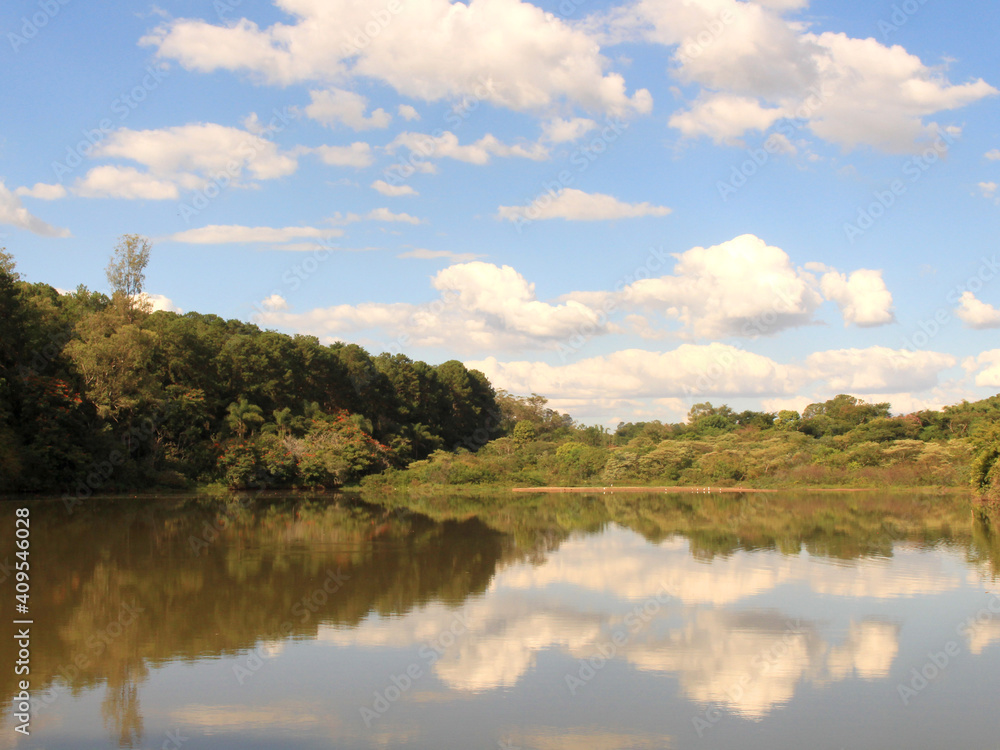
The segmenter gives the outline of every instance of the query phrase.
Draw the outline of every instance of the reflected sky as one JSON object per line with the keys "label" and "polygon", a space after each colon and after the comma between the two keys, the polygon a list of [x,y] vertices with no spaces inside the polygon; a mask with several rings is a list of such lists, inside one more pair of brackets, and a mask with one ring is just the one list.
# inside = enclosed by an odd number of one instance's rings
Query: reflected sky
{"label": "reflected sky", "polygon": [[[36,508],[40,579],[49,586],[36,612],[33,734],[26,740],[15,733],[7,702],[0,747],[379,748],[625,749],[630,748],[884,748],[995,747],[995,675],[1000,673],[1000,609],[991,530],[959,504],[913,515],[880,541],[863,522],[836,525],[837,550],[877,548],[877,554],[823,555],[831,540],[784,528],[782,544],[738,543],[705,554],[705,529],[670,532],[670,525],[700,511],[674,506],[658,517],[658,530],[617,503],[598,524],[592,516],[538,527],[538,513],[488,512],[445,519],[363,503],[292,500],[221,507],[173,501],[146,513],[124,503],[70,519],[55,506]],[[207,547],[193,545],[207,522],[218,531]],[[140,610],[134,622],[121,616],[123,603]],[[83,670],[66,669],[82,654],[90,661]],[[873,498],[870,513],[889,513]],[[734,533],[729,523],[711,538]]]}

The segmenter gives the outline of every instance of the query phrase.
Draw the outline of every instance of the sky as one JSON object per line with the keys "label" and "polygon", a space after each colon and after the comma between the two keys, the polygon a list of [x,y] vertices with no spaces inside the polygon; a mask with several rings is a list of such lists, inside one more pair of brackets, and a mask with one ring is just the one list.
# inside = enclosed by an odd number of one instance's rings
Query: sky
{"label": "sky", "polygon": [[741,409],[792,410],[845,392],[903,413],[995,395],[1000,388],[1000,96],[1000,6],[993,2],[736,0],[467,0],[223,0],[85,3],[80,0],[8,0],[0,13],[0,239],[28,281],[108,291],[104,270],[119,235],[137,232],[154,242],[145,287],[158,308],[212,314],[436,363],[457,358],[514,394],[539,393],[584,424],[683,419],[692,404],[708,401]]}

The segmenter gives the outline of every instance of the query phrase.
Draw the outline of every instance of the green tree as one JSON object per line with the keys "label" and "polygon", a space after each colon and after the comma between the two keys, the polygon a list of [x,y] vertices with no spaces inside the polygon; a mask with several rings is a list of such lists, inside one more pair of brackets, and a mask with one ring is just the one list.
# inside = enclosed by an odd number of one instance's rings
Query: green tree
{"label": "green tree", "polygon": [[136,234],[127,234],[120,237],[106,269],[106,275],[113,292],[113,299],[121,308],[128,323],[133,323],[141,312],[149,312],[149,302],[143,298],[145,279],[145,269],[148,264],[152,247],[148,239]]}
{"label": "green tree", "polygon": [[253,426],[262,424],[264,420],[262,409],[258,406],[250,403],[247,399],[242,398],[237,402],[231,403],[227,408],[226,424],[241,440],[245,437],[248,431],[252,432]]}

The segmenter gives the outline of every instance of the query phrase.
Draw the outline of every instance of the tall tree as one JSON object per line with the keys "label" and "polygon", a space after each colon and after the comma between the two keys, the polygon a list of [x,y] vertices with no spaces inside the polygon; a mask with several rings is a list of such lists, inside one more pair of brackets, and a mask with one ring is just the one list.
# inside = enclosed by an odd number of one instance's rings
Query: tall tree
{"label": "tall tree", "polygon": [[143,298],[145,279],[145,269],[148,264],[152,247],[151,242],[146,238],[136,234],[127,234],[120,237],[106,270],[107,278],[113,292],[113,298],[124,312],[127,322],[132,323],[140,312],[149,312],[149,302]]}

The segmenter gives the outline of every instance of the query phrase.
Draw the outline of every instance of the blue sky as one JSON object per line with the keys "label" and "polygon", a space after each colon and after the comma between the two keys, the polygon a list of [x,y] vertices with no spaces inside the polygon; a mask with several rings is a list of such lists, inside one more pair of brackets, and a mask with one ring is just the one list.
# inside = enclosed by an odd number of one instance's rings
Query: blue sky
{"label": "blue sky", "polygon": [[993,39],[1000,17],[996,3],[679,0],[520,2],[516,0],[326,0],[106,3],[13,0],[1,11],[4,115],[0,128],[0,237],[26,278],[64,288],[107,289],[103,270],[118,235],[136,232],[155,241],[146,289],[162,308],[209,313],[436,362],[458,357],[513,393],[538,392],[585,423],[682,418],[692,403],[708,400],[742,408],[795,409],[841,392],[892,403],[898,413],[988,396],[1000,390],[1000,267],[997,243],[1000,212],[1000,54]]}

